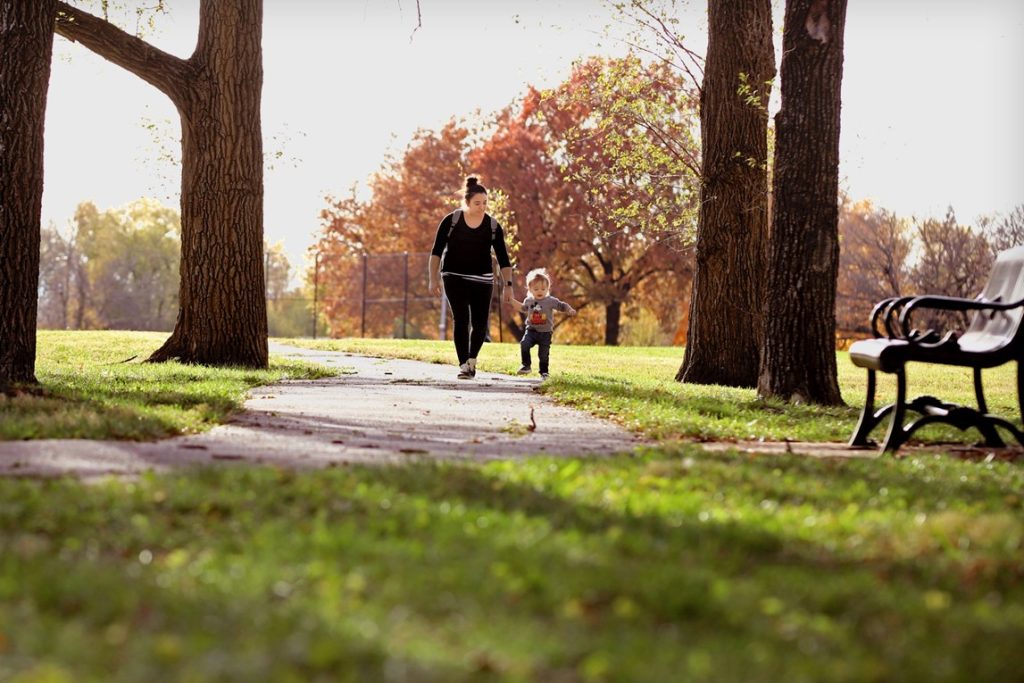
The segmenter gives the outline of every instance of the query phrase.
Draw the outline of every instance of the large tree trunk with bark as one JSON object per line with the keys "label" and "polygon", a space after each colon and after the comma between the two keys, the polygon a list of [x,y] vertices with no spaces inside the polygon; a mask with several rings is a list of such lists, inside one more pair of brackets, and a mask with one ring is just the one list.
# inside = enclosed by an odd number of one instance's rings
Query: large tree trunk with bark
{"label": "large tree trunk with bark", "polygon": [[614,301],[605,305],[605,331],[604,344],[607,346],[617,346],[619,343],[619,339],[621,328],[621,323],[622,301]]}
{"label": "large tree trunk with bark", "polygon": [[764,247],[768,232],[767,139],[767,107],[771,81],[775,73],[770,0],[708,0],[709,38],[701,100],[702,180],[696,251],[685,358],[675,379],[690,383],[753,387],[757,381],[763,286]]}
{"label": "large tree trunk with bark", "polygon": [[267,366],[267,326],[263,262],[263,170],[260,107],[262,84],[262,0],[203,0],[200,6],[200,25],[196,51],[187,61],[169,55],[95,17],[63,4],[57,31],[148,81],[173,99],[182,119],[181,261],[180,310],[171,338],[149,358],[154,361],[175,359],[191,363],[261,367]]}
{"label": "large tree trunk with bark", "polygon": [[0,160],[0,392],[13,383],[36,384],[34,368],[35,363],[44,153],[44,120],[52,53],[55,6],[53,0],[0,0]]}
{"label": "large tree trunk with bark", "polygon": [[773,219],[768,261],[767,307],[758,389],[760,396],[833,405],[842,404],[837,378],[835,346],[835,299],[839,257],[838,226],[838,175],[843,39],[847,0],[789,0],[786,5],[781,72],[782,106],[776,117],[776,146],[773,173]]}

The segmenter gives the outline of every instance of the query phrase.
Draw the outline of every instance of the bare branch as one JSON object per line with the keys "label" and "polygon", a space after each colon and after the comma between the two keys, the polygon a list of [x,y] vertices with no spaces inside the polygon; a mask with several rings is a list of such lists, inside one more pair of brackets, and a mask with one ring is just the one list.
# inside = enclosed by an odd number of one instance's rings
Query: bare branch
{"label": "bare branch", "polygon": [[659,126],[637,112],[634,116],[634,122],[639,125],[652,135],[657,138],[664,148],[697,177],[700,177],[700,161],[684,147],[681,152],[676,148],[681,147],[674,138]]}
{"label": "bare branch", "polygon": [[[417,20],[417,25],[414,29],[410,35],[410,44],[413,41],[415,34],[422,26],[422,14],[421,9],[420,0],[416,0]],[[401,0],[398,0],[399,8],[401,10]]]}
{"label": "bare branch", "polygon": [[704,65],[704,58],[694,51],[689,49],[671,27],[666,23],[664,19],[647,8],[643,0],[630,0],[629,4],[634,12],[628,15],[632,21],[641,28],[655,35],[658,39],[672,50],[679,63],[668,59],[643,46],[633,44],[629,41],[623,41],[640,50],[656,56],[666,63],[685,72],[698,93],[702,92]]}
{"label": "bare branch", "polygon": [[109,61],[131,72],[165,93],[177,104],[181,104],[190,78],[190,68],[188,62],[158,49],[141,39],[131,35],[105,20],[80,10],[64,2],[57,1],[56,33],[73,42],[77,42]]}
{"label": "bare branch", "polygon": [[688,96],[699,98],[702,84],[688,69],[684,63],[675,61],[658,52],[639,43],[623,38],[612,38],[642,53],[645,53],[651,56],[676,70],[685,72],[692,83],[690,90],[686,92]]}

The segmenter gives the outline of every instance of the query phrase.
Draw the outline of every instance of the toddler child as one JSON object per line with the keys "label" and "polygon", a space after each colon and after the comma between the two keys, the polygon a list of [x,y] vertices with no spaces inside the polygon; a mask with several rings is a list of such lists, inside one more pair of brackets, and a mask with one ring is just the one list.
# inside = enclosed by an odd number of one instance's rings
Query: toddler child
{"label": "toddler child", "polygon": [[522,313],[526,313],[526,329],[521,342],[521,354],[522,366],[518,372],[519,376],[531,373],[531,350],[534,345],[538,346],[540,376],[547,379],[549,372],[549,354],[553,331],[552,317],[554,311],[564,312],[571,317],[577,315],[577,311],[568,304],[550,295],[550,278],[544,267],[530,270],[526,279],[529,295],[521,302],[513,299],[514,303],[520,307]]}

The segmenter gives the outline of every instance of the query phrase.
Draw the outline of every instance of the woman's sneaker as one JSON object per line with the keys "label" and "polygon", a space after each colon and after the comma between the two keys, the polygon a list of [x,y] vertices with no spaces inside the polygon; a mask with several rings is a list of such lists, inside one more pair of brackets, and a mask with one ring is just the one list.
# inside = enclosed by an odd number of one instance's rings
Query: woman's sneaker
{"label": "woman's sneaker", "polygon": [[523,366],[517,371],[517,375],[526,375],[531,374],[532,370],[530,366]]}
{"label": "woman's sneaker", "polygon": [[470,367],[468,363],[463,363],[459,368],[458,379],[470,379],[474,377],[475,373]]}

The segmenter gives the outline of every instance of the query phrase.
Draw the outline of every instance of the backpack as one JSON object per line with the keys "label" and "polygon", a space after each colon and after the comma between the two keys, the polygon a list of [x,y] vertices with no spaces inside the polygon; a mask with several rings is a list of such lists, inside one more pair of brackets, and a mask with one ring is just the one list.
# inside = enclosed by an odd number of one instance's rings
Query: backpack
{"label": "backpack", "polygon": [[[462,213],[462,209],[456,209],[451,215],[451,223],[448,235],[449,240],[454,230],[454,227],[461,217]],[[492,215],[486,214],[489,220],[491,232],[491,238],[492,244],[496,236],[496,234],[498,225],[496,220]]]}

